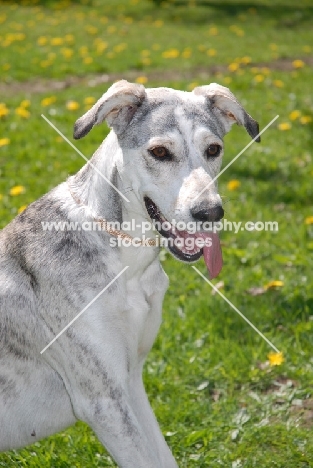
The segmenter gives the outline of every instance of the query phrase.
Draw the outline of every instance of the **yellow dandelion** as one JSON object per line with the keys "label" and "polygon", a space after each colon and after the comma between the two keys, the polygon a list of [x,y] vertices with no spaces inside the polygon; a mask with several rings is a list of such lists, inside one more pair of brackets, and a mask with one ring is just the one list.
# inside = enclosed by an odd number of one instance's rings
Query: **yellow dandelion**
{"label": "yellow dandelion", "polygon": [[150,58],[146,57],[144,57],[141,59],[141,63],[147,66],[151,64],[151,62]]}
{"label": "yellow dandelion", "polygon": [[65,42],[72,43],[73,43],[75,39],[73,35],[71,34],[66,34],[64,37]]}
{"label": "yellow dandelion", "polygon": [[132,24],[133,22],[133,18],[131,17],[125,17],[124,19],[124,23],[127,24]]}
{"label": "yellow dandelion", "polygon": [[256,74],[258,75],[255,75],[254,80],[255,82],[259,83],[265,80],[263,79],[265,78],[264,75],[260,74]]}
{"label": "yellow dandelion", "polygon": [[10,196],[17,196],[25,192],[25,187],[21,185],[17,185],[17,186],[12,187],[9,192]]}
{"label": "yellow dandelion", "polygon": [[146,76],[138,76],[135,81],[137,83],[143,84],[147,83],[148,79]]}
{"label": "yellow dandelion", "polygon": [[301,115],[301,112],[298,110],[293,110],[289,115],[290,120],[294,121],[294,120],[298,119]]}
{"label": "yellow dandelion", "polygon": [[84,64],[89,64],[93,62],[93,58],[89,56],[86,57],[85,56],[83,60]]}
{"label": "yellow dandelion", "polygon": [[313,216],[308,216],[310,217],[306,217],[304,222],[305,222],[306,225],[310,225],[313,224]]}
{"label": "yellow dandelion", "polygon": [[284,87],[284,84],[282,80],[276,79],[278,80],[274,80],[273,83],[273,85],[278,88],[280,88]]}
{"label": "yellow dandelion", "polygon": [[252,60],[250,56],[249,58],[246,54],[243,58],[242,56],[241,63],[245,63],[243,64],[248,65],[248,63],[251,63],[251,59]]}
{"label": "yellow dandelion", "polygon": [[15,109],[16,116],[17,115],[21,117],[26,119],[30,117],[30,112],[26,109],[22,107],[19,107]]}
{"label": "yellow dandelion", "polygon": [[145,49],[140,52],[141,56],[146,57],[150,56],[151,52],[149,51],[151,50]]}
{"label": "yellow dandelion", "polygon": [[168,50],[167,50],[162,53],[162,57],[167,59],[172,58],[177,58],[179,56],[179,52],[178,49],[173,48]]}
{"label": "yellow dandelion", "polygon": [[51,64],[52,63],[48,60],[44,60],[40,62],[40,66],[43,68],[46,68],[50,66]]}
{"label": "yellow dandelion", "polygon": [[0,196],[0,202],[3,198],[3,195],[1,193]]}
{"label": "yellow dandelion", "polygon": [[72,111],[79,109],[79,103],[75,101],[71,101],[73,100],[66,102],[66,108],[69,110],[74,110]]}
{"label": "yellow dandelion", "polygon": [[104,42],[98,42],[96,46],[96,50],[97,54],[102,54],[104,50],[106,50],[108,46],[108,44]]}
{"label": "yellow dandelion", "polygon": [[7,63],[4,63],[2,67],[4,71],[6,71],[10,69],[11,67],[11,65]]}
{"label": "yellow dandelion", "polygon": [[239,63],[233,62],[231,63],[230,63],[228,67],[229,71],[233,72],[237,70],[238,70],[239,66],[240,66]]}
{"label": "yellow dandelion", "polygon": [[48,41],[48,40],[45,36],[40,36],[37,40],[37,44],[41,46],[44,45],[46,45]]}
{"label": "yellow dandelion", "polygon": [[47,97],[41,100],[41,105],[45,107],[50,105],[54,103],[55,101],[56,103],[56,97],[54,96],[49,96],[51,97]]}
{"label": "yellow dandelion", "polygon": [[164,23],[162,20],[157,20],[155,21],[154,21],[153,25],[156,27],[162,27]]}
{"label": "yellow dandelion", "polygon": [[122,43],[117,45],[113,48],[114,52],[118,53],[122,52],[127,48],[127,44],[126,43]]}
{"label": "yellow dandelion", "polygon": [[265,289],[271,289],[279,287],[283,287],[284,285],[283,281],[279,280],[274,280],[272,281],[271,281],[265,285],[264,286]]}
{"label": "yellow dandelion", "polygon": [[216,56],[217,52],[215,49],[211,48],[207,50],[207,55],[210,56]]}
{"label": "yellow dandelion", "polygon": [[312,122],[312,117],[307,115],[305,115],[300,118],[300,123],[305,125],[306,124]]}
{"label": "yellow dandelion", "polygon": [[214,26],[210,28],[209,31],[209,35],[215,36],[218,35],[218,31],[217,27]]}
{"label": "yellow dandelion", "polygon": [[18,207],[18,212],[19,214],[23,212],[27,207],[27,205],[22,205],[19,209]]}
{"label": "yellow dandelion", "polygon": [[182,53],[182,57],[185,58],[190,58],[190,57],[192,53],[192,49],[188,47],[189,48],[185,48]]}
{"label": "yellow dandelion", "polygon": [[10,139],[8,138],[1,138],[0,141],[0,147],[8,145],[10,143]]}
{"label": "yellow dandelion", "polygon": [[62,48],[61,51],[62,55],[66,58],[68,58],[72,57],[73,53],[73,50],[69,48]]}
{"label": "yellow dandelion", "polygon": [[89,105],[91,105],[95,103],[96,102],[96,98],[91,96],[87,97],[84,100],[84,104]]}
{"label": "yellow dandelion", "polygon": [[291,129],[291,124],[288,122],[283,122],[278,125],[278,129],[282,131],[286,131]]}
{"label": "yellow dandelion", "polygon": [[303,68],[305,65],[305,64],[302,60],[298,59],[296,61],[295,59],[292,63],[293,67],[297,69],[299,68]]}
{"label": "yellow dandelion", "polygon": [[85,29],[90,35],[96,35],[98,32],[98,28],[88,25],[90,26],[86,26]]}
{"label": "yellow dandelion", "polygon": [[64,41],[64,39],[60,37],[55,37],[50,40],[50,44],[54,46],[56,46],[63,45]]}
{"label": "yellow dandelion", "polygon": [[223,78],[223,82],[226,84],[230,84],[232,82],[232,78],[228,76],[227,76]]}
{"label": "yellow dandelion", "polygon": [[240,187],[241,184],[239,180],[233,179],[234,180],[230,180],[227,184],[227,188],[232,191],[233,191]]}
{"label": "yellow dandelion", "polygon": [[270,44],[270,48],[272,51],[276,51],[278,47],[277,44],[273,43]]}
{"label": "yellow dandelion", "polygon": [[268,357],[270,365],[271,366],[276,366],[281,365],[284,361],[284,357],[282,352],[270,352],[267,357]]}
{"label": "yellow dandelion", "polygon": [[238,36],[244,36],[245,32],[240,28],[236,25],[232,25],[228,28]]}
{"label": "yellow dandelion", "polygon": [[21,104],[20,102],[20,107],[27,108],[30,106],[31,102],[28,100],[22,100]]}
{"label": "yellow dandelion", "polygon": [[310,46],[306,45],[304,46],[303,47],[303,51],[307,53],[310,53],[312,49]]}
{"label": "yellow dandelion", "polygon": [[4,103],[2,106],[0,103],[0,118],[3,117],[4,117],[9,114],[9,110]]}
{"label": "yellow dandelion", "polygon": [[84,46],[83,46],[79,48],[79,51],[80,55],[85,56],[88,54],[88,47]]}
{"label": "yellow dandelion", "polygon": [[244,36],[245,34],[244,30],[240,29],[237,29],[235,32],[236,35],[240,37]]}
{"label": "yellow dandelion", "polygon": [[270,69],[267,67],[261,67],[261,69],[262,73],[266,75],[270,74]]}

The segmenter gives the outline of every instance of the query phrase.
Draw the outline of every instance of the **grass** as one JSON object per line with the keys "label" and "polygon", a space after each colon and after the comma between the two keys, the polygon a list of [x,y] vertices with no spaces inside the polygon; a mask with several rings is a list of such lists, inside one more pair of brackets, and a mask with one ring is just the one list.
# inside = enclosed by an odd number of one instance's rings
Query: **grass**
{"label": "grass", "polygon": [[[186,90],[213,81],[229,86],[263,128],[276,114],[281,116],[264,135],[260,145],[253,144],[220,178],[220,192],[225,198],[226,219],[233,221],[278,221],[279,232],[252,231],[226,232],[221,233],[225,266],[216,283],[223,281],[222,292],[284,353],[285,361],[281,366],[269,367],[267,355],[271,348],[217,295],[212,295],[210,286],[189,266],[179,263],[166,254],[163,264],[172,282],[164,303],[164,322],[145,366],[145,383],[152,404],[164,433],[181,467],[307,468],[313,466],[313,369],[312,346],[313,319],[312,274],[313,226],[312,195],[312,130],[313,122],[311,5],[306,1],[292,2],[219,2],[157,7],[152,1],[123,1],[117,4],[112,1],[75,4],[70,2],[21,3],[1,2],[1,37],[2,103],[0,146],[0,222],[2,228],[26,205],[79,169],[84,162],[39,116],[44,112],[70,139],[74,122],[91,104],[85,97],[97,99],[109,85],[90,86],[90,80],[105,72],[121,78],[130,75],[149,86],[170,86]],[[80,422],[68,430],[21,450],[0,454],[0,467],[106,467],[115,465],[88,427]],[[225,166],[250,140],[242,128],[235,127],[226,138]],[[90,156],[108,131],[104,126],[93,130],[87,138],[75,144],[85,154]],[[64,82],[79,75],[82,81],[64,89],[48,89],[54,78]],[[255,297],[246,291],[280,280],[282,286],[269,288],[261,295]],[[43,93],[35,87],[44,80],[47,84]],[[12,195],[11,189],[21,185],[20,195]],[[239,186],[232,191],[230,181],[239,181]],[[205,274],[205,265],[200,261],[197,267]]]}

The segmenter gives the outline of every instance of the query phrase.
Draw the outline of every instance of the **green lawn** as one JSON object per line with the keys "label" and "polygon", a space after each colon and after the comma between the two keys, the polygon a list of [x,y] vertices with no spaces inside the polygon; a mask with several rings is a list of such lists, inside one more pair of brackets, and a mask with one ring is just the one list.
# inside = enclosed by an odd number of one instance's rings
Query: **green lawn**
{"label": "green lawn", "polygon": [[[0,227],[4,227],[21,209],[81,167],[84,160],[40,117],[43,112],[70,140],[74,122],[107,88],[114,80],[125,77],[149,86],[170,86],[186,90],[214,81],[229,87],[263,128],[278,114],[279,118],[264,134],[260,145],[253,144],[219,179],[221,195],[225,197],[225,217],[231,221],[278,221],[279,232],[252,231],[226,232],[221,233],[225,266],[214,284],[223,282],[221,292],[267,336],[284,355],[285,361],[281,366],[269,366],[267,354],[272,350],[211,288],[190,266],[178,262],[166,254],[163,263],[171,282],[164,304],[164,320],[157,340],[148,358],[145,370],[146,388],[162,429],[181,467],[313,468],[313,298],[312,294],[313,212],[312,156],[313,102],[312,83],[313,59],[312,4],[308,1],[210,1],[171,2],[159,6],[148,0],[119,1],[45,2],[25,0],[19,3],[0,1],[0,68],[2,80],[0,87]],[[0,455],[0,467],[82,468],[115,466],[90,429],[81,422],[74,427],[23,450]],[[226,138],[225,166],[250,141],[243,129],[235,127]],[[107,133],[106,126],[96,128],[86,139],[74,143],[84,154],[90,156]],[[254,296],[247,291],[267,285],[278,280],[278,286],[269,287],[260,295]],[[206,275],[203,261],[196,265]],[[105,73],[107,82],[97,84]]]}

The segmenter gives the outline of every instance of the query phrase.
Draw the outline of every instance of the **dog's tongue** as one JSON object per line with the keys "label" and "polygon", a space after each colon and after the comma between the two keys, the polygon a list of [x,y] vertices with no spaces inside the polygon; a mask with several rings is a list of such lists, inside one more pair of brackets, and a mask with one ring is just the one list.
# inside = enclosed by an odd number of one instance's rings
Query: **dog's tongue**
{"label": "dog's tongue", "polygon": [[183,231],[175,230],[176,234],[178,234],[178,237],[185,241],[188,238],[192,238],[194,239],[201,238],[206,245],[203,246],[203,252],[204,260],[206,264],[208,271],[210,279],[216,278],[220,272],[222,268],[223,264],[222,254],[221,250],[220,241],[217,233],[211,231],[204,233],[199,233],[199,232],[192,234],[187,231]]}
{"label": "dog's tongue", "polygon": [[222,253],[219,239],[218,234],[213,232],[201,234],[202,239],[211,239],[211,246],[203,246],[203,252],[204,260],[206,264],[209,274],[210,279],[216,278],[220,272],[222,268],[223,264]]}

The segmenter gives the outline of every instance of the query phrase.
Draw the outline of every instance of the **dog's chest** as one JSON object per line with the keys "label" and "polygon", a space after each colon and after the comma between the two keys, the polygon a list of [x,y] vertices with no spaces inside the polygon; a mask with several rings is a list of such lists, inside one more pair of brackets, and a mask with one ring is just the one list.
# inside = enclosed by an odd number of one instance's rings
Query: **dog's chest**
{"label": "dog's chest", "polygon": [[134,353],[140,358],[144,358],[151,348],[158,331],[161,322],[163,297],[168,285],[168,279],[158,262],[154,262],[143,272],[138,272],[133,276],[128,277],[126,286],[127,290],[127,306],[126,313],[129,330],[129,340]]}

